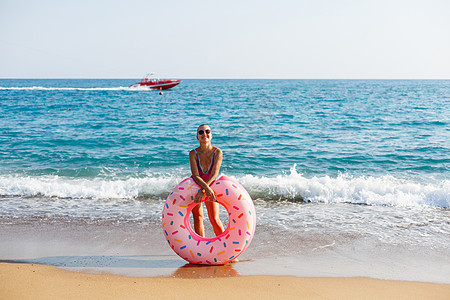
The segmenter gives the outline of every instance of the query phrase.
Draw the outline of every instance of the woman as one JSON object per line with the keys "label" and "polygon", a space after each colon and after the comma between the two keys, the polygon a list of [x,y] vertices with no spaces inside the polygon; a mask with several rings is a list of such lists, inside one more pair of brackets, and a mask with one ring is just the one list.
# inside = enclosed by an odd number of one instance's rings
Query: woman
{"label": "woman", "polygon": [[[222,223],[219,217],[219,205],[217,202],[214,192],[210,187],[217,177],[218,176],[222,161],[222,151],[211,143],[212,136],[211,129],[208,125],[204,124],[198,127],[197,132],[197,139],[201,146],[189,152],[190,165],[193,179],[201,188],[194,198],[194,202],[197,203],[201,201],[205,194],[207,200],[205,203],[210,221],[216,236],[220,235],[224,230]],[[197,234],[204,237],[203,214],[202,203],[198,203],[192,210],[194,221],[194,229]]]}

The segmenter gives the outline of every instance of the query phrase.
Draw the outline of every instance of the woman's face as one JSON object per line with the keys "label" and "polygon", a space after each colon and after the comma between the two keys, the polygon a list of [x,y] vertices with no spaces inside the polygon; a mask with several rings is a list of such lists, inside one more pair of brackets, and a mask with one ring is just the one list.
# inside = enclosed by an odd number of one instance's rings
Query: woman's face
{"label": "woman's face", "polygon": [[197,139],[198,139],[200,143],[206,143],[211,141],[212,137],[212,135],[210,127],[207,125],[201,125],[197,130]]}

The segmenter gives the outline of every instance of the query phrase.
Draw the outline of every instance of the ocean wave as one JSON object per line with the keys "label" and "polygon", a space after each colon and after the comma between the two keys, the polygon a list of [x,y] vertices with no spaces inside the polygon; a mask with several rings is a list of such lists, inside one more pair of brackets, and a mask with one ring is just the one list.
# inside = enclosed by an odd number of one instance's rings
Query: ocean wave
{"label": "ocean wave", "polygon": [[327,176],[307,178],[296,172],[295,165],[291,169],[289,174],[276,176],[271,178],[248,175],[244,176],[238,180],[249,190],[252,197],[259,198],[298,200],[310,202],[333,203],[349,203],[371,205],[402,206],[424,206],[450,208],[450,180],[444,180],[438,183],[423,183],[397,178],[387,175],[377,177],[371,176],[356,177],[344,174],[334,177]]}
{"label": "ocean wave", "polygon": [[[325,203],[348,203],[369,205],[398,206],[406,207],[413,206],[422,206],[446,208],[450,208],[450,181],[446,180],[436,183],[422,183],[393,177],[387,175],[378,177],[370,176],[355,177],[344,174],[334,177],[325,176],[308,178],[296,172],[294,165],[289,173],[272,177],[247,175],[235,177],[247,190],[253,199],[261,199],[265,201],[293,201]],[[130,199],[149,198],[164,199],[176,184],[184,178],[180,174],[172,175],[150,175],[145,177],[114,179],[96,178],[92,179],[82,178],[73,178],[58,176],[0,176],[0,196],[5,197],[15,196],[24,197],[48,197],[90,199]]]}
{"label": "ocean wave", "polygon": [[89,199],[130,199],[142,197],[161,197],[166,196],[168,191],[179,182],[181,178],[171,176],[165,177],[132,178],[124,179],[106,179],[102,178],[88,179],[76,179],[57,176],[21,177],[17,176],[4,176],[0,178],[0,196],[46,197],[72,198]]}
{"label": "ocean wave", "polygon": [[125,87],[121,86],[117,87],[104,87],[106,88],[98,87],[49,87],[37,86],[33,86],[31,87],[0,87],[0,90],[8,90],[31,91],[39,91],[37,90],[46,91],[133,91],[146,90],[150,90],[149,88],[145,87]]}

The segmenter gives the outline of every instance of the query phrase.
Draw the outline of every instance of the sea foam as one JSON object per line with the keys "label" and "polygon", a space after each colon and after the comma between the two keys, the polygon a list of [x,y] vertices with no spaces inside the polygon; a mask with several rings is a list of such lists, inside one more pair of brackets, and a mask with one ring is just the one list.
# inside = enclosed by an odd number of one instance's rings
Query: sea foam
{"label": "sea foam", "polygon": [[[404,207],[413,206],[422,206],[446,208],[450,207],[450,180],[432,183],[423,183],[410,180],[396,178],[388,175],[378,177],[370,176],[355,177],[347,174],[341,174],[335,177],[325,176],[308,178],[296,172],[294,165],[290,173],[271,177],[247,175],[235,177],[247,190],[253,199],[261,199],[267,201],[299,201],[325,203],[348,203],[369,205],[398,206]],[[59,176],[41,176],[37,177],[4,175],[0,176],[0,196],[77,198],[82,199],[125,199],[148,198],[164,199],[176,184],[184,178],[180,174],[150,175],[140,178],[122,178],[116,179],[96,178],[92,179],[84,178],[74,178]]]}
{"label": "sea foam", "polygon": [[336,177],[325,176],[308,178],[296,172],[294,165],[289,174],[272,177],[261,177],[249,175],[244,176],[238,179],[250,192],[253,197],[269,198],[274,199],[286,199],[299,200],[311,202],[334,203],[348,203],[372,205],[405,206],[424,206],[448,208],[450,205],[450,180],[444,180],[438,183],[422,183],[398,178],[388,175],[378,177],[370,176],[355,177],[347,174],[341,174]]}
{"label": "sea foam", "polygon": [[121,86],[117,87],[106,87],[108,88],[94,87],[90,88],[88,87],[84,88],[80,87],[49,87],[37,86],[33,86],[31,87],[0,87],[0,90],[7,90],[30,91],[124,91],[131,90],[129,91],[142,90],[149,90],[149,88],[140,87],[138,88],[125,87]]}

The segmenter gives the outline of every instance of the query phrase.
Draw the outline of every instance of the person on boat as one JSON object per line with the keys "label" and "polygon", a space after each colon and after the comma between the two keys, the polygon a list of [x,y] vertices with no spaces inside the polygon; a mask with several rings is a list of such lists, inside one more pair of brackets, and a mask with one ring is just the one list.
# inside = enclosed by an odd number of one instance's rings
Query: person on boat
{"label": "person on boat", "polygon": [[207,200],[205,204],[212,227],[216,236],[220,235],[224,230],[223,225],[219,217],[219,209],[220,205],[217,201],[214,192],[210,186],[217,179],[222,162],[223,155],[221,149],[211,144],[212,136],[211,128],[207,124],[202,124],[197,129],[197,140],[201,143],[199,147],[190,151],[189,156],[191,170],[193,179],[201,188],[194,198],[194,202],[198,203],[192,210],[194,221],[194,229],[197,234],[204,237],[203,212],[202,203],[199,203],[205,195]]}

